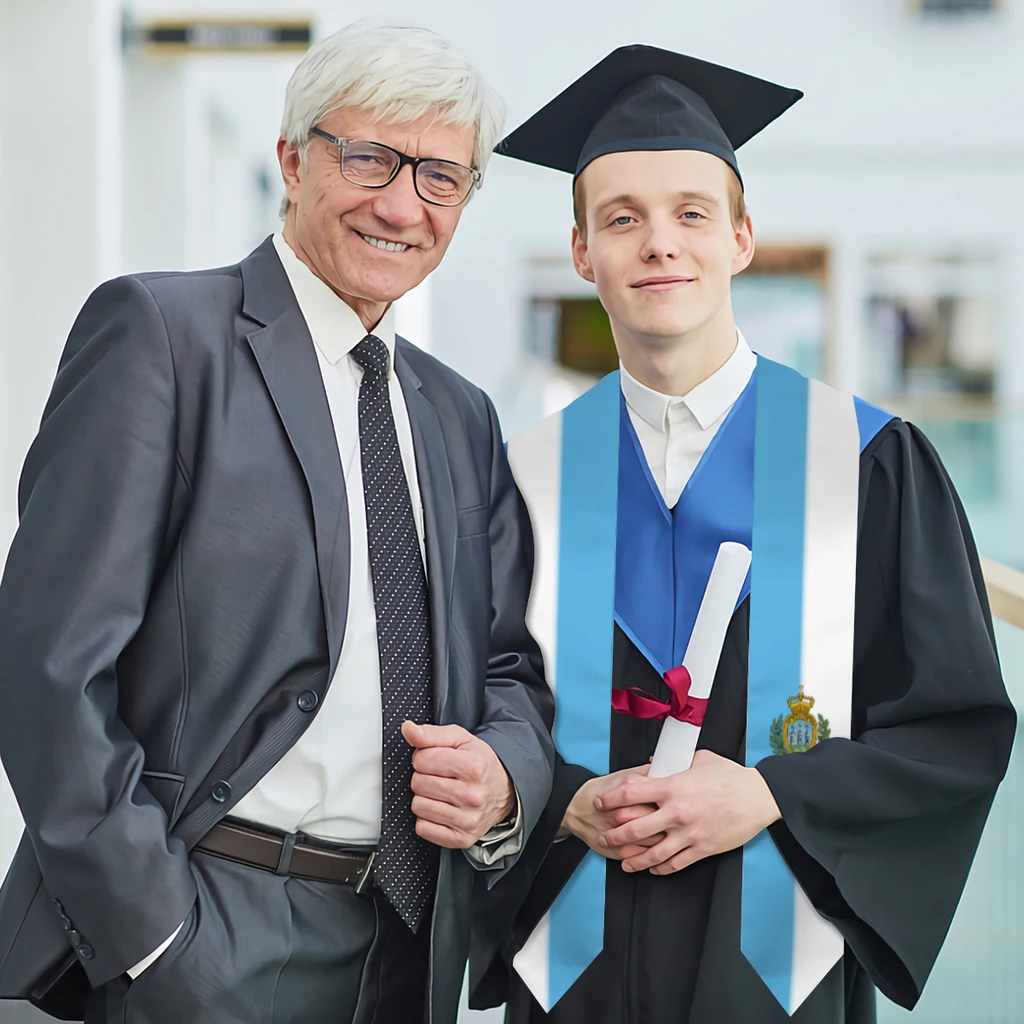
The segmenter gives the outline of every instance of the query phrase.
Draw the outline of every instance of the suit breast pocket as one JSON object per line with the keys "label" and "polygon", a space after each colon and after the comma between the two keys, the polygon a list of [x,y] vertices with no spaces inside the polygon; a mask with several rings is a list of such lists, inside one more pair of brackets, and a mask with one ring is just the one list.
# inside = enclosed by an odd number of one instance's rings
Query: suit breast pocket
{"label": "suit breast pocket", "polygon": [[489,531],[490,509],[488,505],[480,505],[457,510],[457,537],[461,539],[485,534]]}

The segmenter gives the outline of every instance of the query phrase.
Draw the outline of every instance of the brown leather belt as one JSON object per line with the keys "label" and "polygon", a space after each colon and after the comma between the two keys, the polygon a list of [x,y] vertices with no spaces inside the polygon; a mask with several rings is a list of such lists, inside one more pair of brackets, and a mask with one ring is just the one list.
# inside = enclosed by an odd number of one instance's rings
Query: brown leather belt
{"label": "brown leather belt", "polygon": [[246,827],[236,822],[221,821],[195,844],[199,850],[240,864],[302,879],[351,885],[360,893],[370,880],[375,851],[366,854],[337,850],[305,844],[293,835],[277,835]]}

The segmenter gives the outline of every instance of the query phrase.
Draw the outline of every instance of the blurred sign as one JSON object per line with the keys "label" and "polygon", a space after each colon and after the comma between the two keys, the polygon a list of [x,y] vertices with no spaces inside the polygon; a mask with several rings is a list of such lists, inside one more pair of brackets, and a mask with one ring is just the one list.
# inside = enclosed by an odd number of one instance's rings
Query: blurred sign
{"label": "blurred sign", "polygon": [[948,15],[985,14],[994,12],[1003,6],[1003,0],[909,0],[911,9],[926,15]]}
{"label": "blurred sign", "polygon": [[271,19],[254,18],[250,19],[197,19],[186,21],[156,21],[145,24],[127,24],[124,31],[125,46],[142,47],[152,55],[177,55],[205,52],[238,52],[305,51],[312,43],[312,26],[308,20]]}

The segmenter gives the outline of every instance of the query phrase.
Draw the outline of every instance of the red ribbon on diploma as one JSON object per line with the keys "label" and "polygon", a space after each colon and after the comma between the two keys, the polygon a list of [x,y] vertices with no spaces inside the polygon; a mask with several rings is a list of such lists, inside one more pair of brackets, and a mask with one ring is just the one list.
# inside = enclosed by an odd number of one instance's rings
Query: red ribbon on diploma
{"label": "red ribbon on diploma", "polygon": [[683,665],[665,672],[663,678],[671,693],[670,701],[666,703],[658,700],[639,688],[612,689],[612,705],[614,710],[639,719],[663,720],[669,717],[701,727],[709,699],[690,697],[691,675]]}

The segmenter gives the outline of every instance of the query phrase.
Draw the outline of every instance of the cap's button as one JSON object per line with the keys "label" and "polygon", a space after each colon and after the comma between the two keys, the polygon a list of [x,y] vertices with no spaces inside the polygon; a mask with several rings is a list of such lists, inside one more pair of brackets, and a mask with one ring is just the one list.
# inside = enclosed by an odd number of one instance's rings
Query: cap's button
{"label": "cap's button", "polygon": [[310,712],[318,706],[319,696],[315,691],[307,690],[300,694],[297,701],[299,709],[304,712]]}
{"label": "cap's button", "polygon": [[217,781],[211,788],[211,795],[214,800],[218,802],[223,803],[230,799],[232,790],[230,784],[225,781]]}

